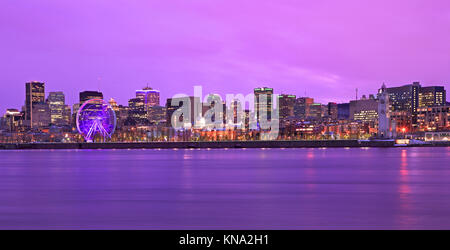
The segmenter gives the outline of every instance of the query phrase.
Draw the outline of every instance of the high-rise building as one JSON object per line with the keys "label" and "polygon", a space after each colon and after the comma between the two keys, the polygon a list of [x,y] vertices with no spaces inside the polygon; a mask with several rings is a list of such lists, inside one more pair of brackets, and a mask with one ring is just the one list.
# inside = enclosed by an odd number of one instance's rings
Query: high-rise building
{"label": "high-rise building", "polygon": [[184,118],[184,115],[177,117],[179,118],[178,122],[184,123],[184,127],[188,127],[194,125],[198,115],[200,115],[202,111],[202,104],[199,97],[190,96],[188,97],[168,98],[166,102],[166,121],[168,127],[172,127],[172,117],[175,111],[181,108],[188,99],[191,107],[187,109],[188,113],[189,114],[185,114],[190,116],[190,120]]}
{"label": "high-rise building", "polygon": [[103,93],[98,91],[82,91],[84,92],[80,92],[79,97],[80,103],[81,105],[85,102],[92,99],[103,99]]}
{"label": "high-rise building", "polygon": [[419,92],[421,87],[419,82],[414,82],[414,83],[398,87],[394,87],[388,88],[386,90],[389,96],[390,107],[391,111],[403,111],[408,112],[411,114],[415,114],[417,110],[419,103]]}
{"label": "high-rise building", "polygon": [[65,104],[65,96],[63,92],[50,92],[47,99],[47,104],[49,105],[51,118],[51,123],[54,125],[68,125],[70,120],[65,117],[67,111],[66,110],[67,108]]}
{"label": "high-rise building", "polygon": [[378,118],[378,102],[374,97],[372,94],[369,99],[365,95],[359,100],[354,100],[350,101],[349,108],[350,117],[348,118],[351,120],[366,122],[375,122]]}
{"label": "high-rise building", "polygon": [[319,103],[314,103],[310,105],[309,106],[309,113],[306,119],[309,120],[317,121],[321,120],[321,119],[323,115],[323,105]]}
{"label": "high-rise building", "polygon": [[442,86],[431,86],[427,87],[421,87],[419,91],[419,95],[418,106],[421,107],[425,107],[442,106],[446,105],[446,91],[444,87]]}
{"label": "high-rise building", "polygon": [[148,110],[148,118],[150,122],[150,123],[155,124],[166,122],[166,107],[162,106],[150,106]]}
{"label": "high-rise building", "polygon": [[116,101],[112,98],[110,98],[110,101],[109,99],[108,103],[114,111],[118,111],[119,110],[119,106]]}
{"label": "high-rise building", "polygon": [[340,103],[342,104],[337,104],[338,110],[338,119],[341,120],[348,120],[350,116],[350,112],[349,108],[350,104],[348,103]]}
{"label": "high-rise building", "polygon": [[279,113],[280,123],[289,117],[290,117],[294,116],[294,105],[296,101],[296,96],[294,95],[283,94],[278,96],[278,103]]}
{"label": "high-rise building", "polygon": [[331,120],[337,120],[338,118],[338,104],[333,102],[329,102],[327,106],[328,116]]}
{"label": "high-rise building", "polygon": [[146,110],[148,110],[149,107],[155,106],[159,106],[160,104],[160,92],[149,87],[146,87],[140,90],[136,90],[136,98],[140,98],[144,104]]}
{"label": "high-rise building", "polygon": [[313,103],[314,103],[314,99],[313,98],[305,97],[300,97],[299,99],[298,97],[294,105],[294,116],[298,118],[299,119],[306,120],[309,116],[310,118],[310,108]]}
{"label": "high-rise building", "polygon": [[263,87],[259,88],[255,88],[254,90],[255,102],[255,113],[256,111],[257,122],[259,123],[261,118],[260,115],[265,116],[265,117],[268,121],[271,120],[273,109],[272,101],[273,97],[273,88]]}
{"label": "high-rise building", "polygon": [[135,97],[137,98],[133,98],[128,101],[129,113],[129,118],[132,119],[134,124],[139,125],[143,125],[148,124],[148,117],[146,108],[143,99],[139,98]]}
{"label": "high-rise building", "polygon": [[[32,128],[34,124],[35,119],[33,111],[35,105],[40,104],[45,104],[45,83],[41,82],[33,81],[34,82],[30,82],[26,83],[26,87],[25,108],[25,125]],[[41,122],[37,121],[35,122],[39,123]]]}

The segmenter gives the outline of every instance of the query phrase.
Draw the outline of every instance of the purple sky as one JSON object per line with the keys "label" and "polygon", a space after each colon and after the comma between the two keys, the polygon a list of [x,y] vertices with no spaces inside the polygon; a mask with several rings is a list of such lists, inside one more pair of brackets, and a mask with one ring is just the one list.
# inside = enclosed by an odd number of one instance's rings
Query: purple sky
{"label": "purple sky", "polygon": [[450,90],[450,3],[446,0],[419,1],[411,0],[383,0],[371,1],[351,0],[309,1],[217,0],[83,0],[71,1],[27,0],[17,1],[7,0],[0,3],[0,86],[0,114],[8,107],[19,108],[24,104],[24,82],[32,80],[46,81],[46,91],[64,91],[69,105],[77,101],[79,91],[100,89],[107,98],[113,97],[121,104],[126,104],[128,99],[134,96],[134,91],[147,85],[160,90],[163,100],[176,93],[193,94],[193,85],[203,85],[204,92],[249,94],[254,87],[265,86],[273,87],[276,92],[310,96],[321,102],[335,101],[340,102],[354,98],[356,86],[361,94],[374,93],[384,80],[389,87],[419,80],[423,85],[443,85]]}

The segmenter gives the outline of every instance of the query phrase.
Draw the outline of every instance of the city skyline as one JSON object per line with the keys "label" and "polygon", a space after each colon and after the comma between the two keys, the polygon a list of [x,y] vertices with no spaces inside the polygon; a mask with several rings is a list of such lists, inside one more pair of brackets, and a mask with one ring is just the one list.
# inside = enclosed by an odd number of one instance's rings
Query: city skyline
{"label": "city skyline", "polygon": [[[314,97],[318,103],[345,102],[354,99],[356,87],[361,95],[375,93],[383,82],[388,86],[398,86],[418,81],[426,85],[439,85],[449,89],[450,69],[448,44],[450,40],[447,30],[450,25],[450,19],[445,7],[449,5],[446,1],[395,1],[380,1],[363,5],[358,1],[323,2],[285,1],[276,4],[251,1],[237,4],[233,1],[195,2],[172,1],[168,3],[139,1],[127,4],[127,10],[121,7],[120,2],[98,1],[85,1],[83,8],[68,2],[57,3],[24,1],[19,3],[5,3],[0,11],[2,39],[0,43],[2,50],[2,87],[9,89],[0,93],[0,110],[4,111],[8,108],[19,108],[23,107],[23,83],[33,80],[42,81],[48,85],[46,91],[64,91],[68,103],[75,104],[81,90],[101,90],[106,97],[112,97],[125,106],[132,92],[148,84],[161,92],[161,99],[166,100],[173,93],[191,93],[193,85],[203,85],[205,93],[246,93],[258,86],[272,86],[280,93]],[[125,86],[132,91],[124,91]]]}

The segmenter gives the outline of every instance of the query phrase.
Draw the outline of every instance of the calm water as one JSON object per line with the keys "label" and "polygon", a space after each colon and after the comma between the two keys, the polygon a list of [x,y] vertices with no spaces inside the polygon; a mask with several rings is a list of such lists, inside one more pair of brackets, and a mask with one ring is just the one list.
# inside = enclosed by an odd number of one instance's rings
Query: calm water
{"label": "calm water", "polygon": [[85,229],[311,229],[450,229],[450,148],[435,148],[301,149],[283,149],[143,150],[0,151],[0,229]]}

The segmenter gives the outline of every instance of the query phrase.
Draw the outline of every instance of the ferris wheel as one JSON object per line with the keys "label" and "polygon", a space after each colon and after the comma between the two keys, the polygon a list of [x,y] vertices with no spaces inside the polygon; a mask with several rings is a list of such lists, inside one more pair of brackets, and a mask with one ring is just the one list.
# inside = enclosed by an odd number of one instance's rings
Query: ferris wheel
{"label": "ferris wheel", "polygon": [[110,107],[108,103],[101,99],[92,99],[87,101],[82,105],[78,111],[76,118],[77,129],[83,136],[87,142],[93,142],[96,135],[100,136],[103,142],[110,139],[115,130],[116,124],[116,116],[114,110]]}

